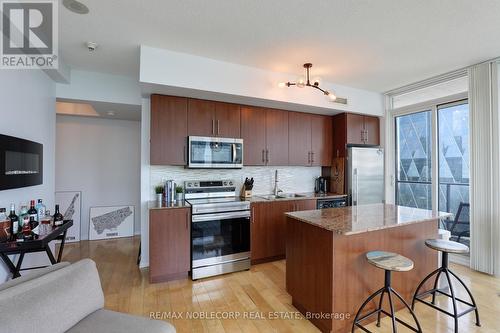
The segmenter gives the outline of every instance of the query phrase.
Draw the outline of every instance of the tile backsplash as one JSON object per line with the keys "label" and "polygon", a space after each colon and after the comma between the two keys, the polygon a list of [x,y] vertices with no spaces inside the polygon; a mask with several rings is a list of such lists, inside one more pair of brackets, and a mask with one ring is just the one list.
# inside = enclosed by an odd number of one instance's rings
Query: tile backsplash
{"label": "tile backsplash", "polygon": [[254,179],[253,195],[272,193],[274,188],[274,178],[275,170],[278,170],[279,189],[285,192],[310,192],[314,191],[315,178],[321,176],[321,167],[245,167],[241,169],[185,169],[184,167],[172,166],[151,166],[151,192],[151,200],[154,200],[154,187],[163,181],[173,179],[177,184],[184,185],[184,181],[193,180],[215,180],[230,179],[235,181],[237,192],[239,193],[246,177]]}

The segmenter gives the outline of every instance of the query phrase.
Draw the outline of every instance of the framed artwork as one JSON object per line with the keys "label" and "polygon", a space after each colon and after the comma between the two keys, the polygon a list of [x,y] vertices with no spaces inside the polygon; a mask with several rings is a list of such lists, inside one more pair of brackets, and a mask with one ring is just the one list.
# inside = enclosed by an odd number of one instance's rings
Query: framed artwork
{"label": "framed artwork", "polygon": [[107,206],[105,207],[91,207],[90,210],[89,236],[89,240],[97,240],[133,236],[134,232],[134,206]]}
{"label": "framed artwork", "polygon": [[[60,211],[63,215],[65,220],[73,220],[73,226],[68,229],[66,237],[66,242],[76,242],[80,241],[81,227],[81,213],[82,191],[59,191],[55,193],[55,200],[56,204],[59,204]],[[54,214],[54,211],[51,211],[51,214]]]}

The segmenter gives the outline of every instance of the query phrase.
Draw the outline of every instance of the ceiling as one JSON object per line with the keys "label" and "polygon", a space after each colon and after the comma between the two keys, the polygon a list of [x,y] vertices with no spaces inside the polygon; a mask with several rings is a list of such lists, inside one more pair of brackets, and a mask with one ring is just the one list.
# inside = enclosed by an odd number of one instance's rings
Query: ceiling
{"label": "ceiling", "polygon": [[135,105],[116,103],[69,99],[57,98],[56,109],[56,113],[59,115],[80,116],[87,117],[94,117],[110,119],[115,119],[135,121],[141,121],[141,108],[139,105]]}
{"label": "ceiling", "polygon": [[[315,0],[251,0],[179,0],[80,0],[91,9],[88,15],[76,15],[60,5],[60,52],[64,61],[75,68],[138,77],[139,69],[139,44],[147,45],[265,69],[293,74],[291,78],[304,72],[301,66],[304,62],[313,62],[313,77],[319,76],[323,80],[359,88],[382,92],[446,72],[500,56],[500,23],[500,1],[490,0]],[[100,45],[95,53],[87,52],[85,41],[93,41]]]}

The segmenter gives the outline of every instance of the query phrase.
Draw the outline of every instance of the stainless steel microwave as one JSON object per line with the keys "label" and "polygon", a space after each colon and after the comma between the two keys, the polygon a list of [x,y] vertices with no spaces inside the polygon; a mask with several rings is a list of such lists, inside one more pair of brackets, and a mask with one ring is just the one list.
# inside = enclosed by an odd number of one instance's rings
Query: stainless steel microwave
{"label": "stainless steel microwave", "polygon": [[243,168],[243,139],[235,138],[203,137],[197,136],[188,136],[188,168]]}

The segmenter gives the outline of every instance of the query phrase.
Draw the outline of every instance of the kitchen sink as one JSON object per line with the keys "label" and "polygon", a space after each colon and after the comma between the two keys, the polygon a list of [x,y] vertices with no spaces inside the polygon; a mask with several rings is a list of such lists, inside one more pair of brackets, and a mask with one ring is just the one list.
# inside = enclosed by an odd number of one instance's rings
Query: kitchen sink
{"label": "kitchen sink", "polygon": [[303,194],[291,193],[280,193],[277,195],[272,195],[274,194],[268,195],[264,195],[259,197],[266,199],[267,200],[281,199],[294,198],[302,198],[307,196]]}

